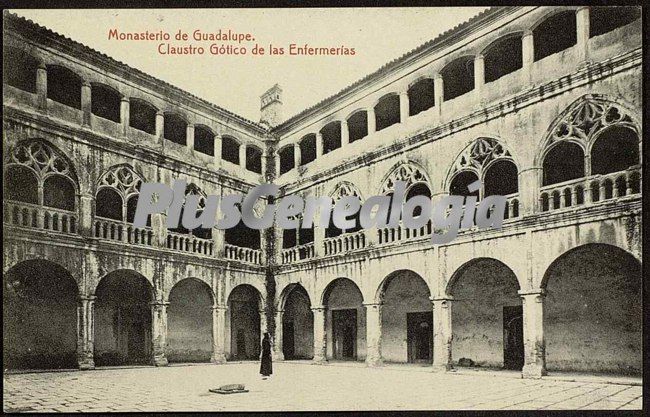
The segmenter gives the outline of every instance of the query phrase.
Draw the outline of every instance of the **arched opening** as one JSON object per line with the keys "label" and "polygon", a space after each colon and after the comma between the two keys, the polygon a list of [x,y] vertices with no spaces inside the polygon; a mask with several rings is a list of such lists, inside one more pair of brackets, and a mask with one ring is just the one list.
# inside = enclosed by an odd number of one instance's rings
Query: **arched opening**
{"label": "arched opening", "polygon": [[70,70],[66,68],[58,66],[47,66],[47,98],[60,103],[77,109],[81,109],[81,93],[82,81],[80,77]]}
{"label": "arched opening", "polygon": [[546,153],[543,163],[543,185],[549,185],[584,177],[585,173],[584,151],[578,144],[570,142],[563,141],[554,146]]}
{"label": "arched opening", "polygon": [[[418,196],[423,196],[431,199],[431,191],[426,183],[422,182],[419,182],[414,184],[407,190],[405,202],[412,198]],[[421,207],[416,207],[413,211],[413,216],[421,216]],[[389,211],[389,217],[390,215],[390,209]]]}
{"label": "arched opening", "polygon": [[106,187],[99,190],[96,196],[96,210],[95,212],[96,216],[109,219],[121,221],[123,220],[123,202],[122,198],[116,190]]}
{"label": "arched opening", "polygon": [[415,363],[431,363],[433,358],[433,314],[429,288],[425,281],[415,272],[408,270],[401,270],[392,273],[382,282],[381,293],[382,306],[381,337],[382,357],[386,362]]}
{"label": "arched opening", "polygon": [[187,122],[180,116],[176,114],[172,113],[165,113],[164,118],[164,138],[172,142],[182,145],[186,145],[187,141]]}
{"label": "arched opening", "polygon": [[497,41],[490,45],[484,54],[484,68],[485,84],[496,80],[507,74],[511,73],[523,67],[522,42],[521,36],[510,36]]}
{"label": "arched opening", "polygon": [[225,230],[225,239],[226,243],[234,246],[255,249],[260,249],[261,242],[260,241],[260,230],[252,229],[245,225],[243,221],[240,221],[236,226]]}
{"label": "arched opening", "polygon": [[4,177],[5,182],[4,187],[4,195],[7,200],[17,201],[32,204],[39,204],[38,197],[38,180],[34,172],[27,167],[14,165],[16,166],[11,166],[6,169]]}
{"label": "arched opening", "polygon": [[479,190],[470,192],[468,186],[473,183],[479,179],[477,174],[473,171],[460,171],[453,177],[450,186],[450,195],[465,196],[463,197],[472,196],[479,197]]}
{"label": "arched opening", "polygon": [[366,355],[366,314],[363,304],[363,297],[357,285],[348,278],[339,278],[328,284],[323,297],[323,305],[327,307],[326,322],[326,336],[327,358],[338,360],[364,360]]}
{"label": "arched opening", "polygon": [[77,368],[77,306],[78,288],[74,279],[66,269],[55,263],[44,260],[31,260],[22,262],[9,269],[4,276],[3,307],[3,363],[5,369],[36,369]]}
{"label": "arched opening", "polygon": [[91,112],[95,115],[115,122],[120,124],[120,118],[121,96],[119,92],[112,88],[101,84],[91,84]]}
{"label": "arched opening", "polygon": [[313,314],[309,297],[305,289],[299,285],[292,285],[284,303],[284,312],[282,316],[282,348],[284,360],[309,359],[313,358],[314,334]]}
{"label": "arched opening", "polygon": [[169,297],[169,306],[167,310],[168,322],[167,346],[166,355],[169,362],[209,362],[212,354],[212,314],[213,298],[211,289],[206,283],[197,279],[188,278],[178,282],[172,287]]}
{"label": "arched opening", "polygon": [[206,155],[213,156],[214,154],[214,135],[212,131],[206,127],[197,125],[194,129],[194,149],[198,152],[202,153]]}
{"label": "arched opening", "polygon": [[148,133],[152,135],[156,134],[156,116],[157,110],[154,106],[143,100],[132,98],[131,97],[129,105],[129,125],[133,128]]}
{"label": "arched opening", "polygon": [[43,206],[52,207],[64,210],[73,211],[75,210],[76,193],[74,185],[70,179],[61,175],[51,175],[45,179],[43,186]]}
{"label": "arched opening", "polygon": [[4,82],[13,87],[32,93],[36,93],[36,77],[39,64],[37,60],[32,56],[24,51],[17,48],[9,47],[5,47],[3,55],[3,66]]}
{"label": "arched opening", "polygon": [[590,37],[598,36],[609,32],[620,27],[625,26],[641,18],[641,7],[617,6],[614,7],[600,6],[598,7],[590,7],[589,12],[590,24],[589,22]]}
{"label": "arched opening", "polygon": [[460,96],[474,89],[474,62],[473,57],[460,57],[446,65],[441,72],[443,79],[443,83],[444,89],[443,93],[445,102]]}
{"label": "arched opening", "polygon": [[108,365],[124,365],[149,364],[152,347],[152,315],[150,303],[153,299],[153,287],[143,275],[131,270],[118,270],[110,273],[101,279],[95,291],[96,300],[95,309],[95,362],[97,366]]}
{"label": "arched opening", "polygon": [[[126,208],[126,220],[129,224],[134,222],[135,214],[137,207],[139,195],[133,195],[128,198]],[[151,227],[151,213],[147,217],[147,224],[146,222],[147,227]]]}
{"label": "arched opening", "polygon": [[257,289],[250,285],[242,284],[233,289],[228,299],[228,311],[227,311],[229,327],[230,343],[226,345],[229,350],[228,355],[228,359],[233,360],[258,360],[260,355],[260,338],[261,326],[260,321],[261,301],[261,297]]}
{"label": "arched opening", "polygon": [[452,308],[452,358],[458,366],[472,366],[504,368],[520,370],[523,366],[524,355],[523,330],[523,315],[518,281],[513,271],[501,262],[490,258],[478,258],[464,264],[452,277],[448,286],[447,293],[453,297]]}
{"label": "arched opening", "polygon": [[618,126],[611,126],[600,132],[591,149],[591,174],[606,174],[625,170],[640,163],[639,152],[639,139],[637,133],[628,127]]}
{"label": "arched opening", "polygon": [[293,145],[289,145],[279,150],[280,164],[280,175],[281,175],[289,171],[295,167],[295,162],[294,147]]}
{"label": "arched opening", "polygon": [[253,172],[260,174],[262,173],[262,150],[254,146],[247,146],[246,151],[246,169]]}
{"label": "arched opening", "polygon": [[602,372],[640,375],[642,371],[643,350],[642,275],[640,262],[629,253],[619,248],[603,244],[588,244],[572,249],[554,261],[546,271],[543,282],[547,292],[544,304],[544,337],[546,341],[546,365],[548,370]]}
{"label": "arched opening", "polygon": [[316,158],[316,134],[309,134],[302,138],[299,143],[301,154],[301,165],[305,165],[315,160]]}
{"label": "arched opening", "polygon": [[418,81],[409,87],[408,91],[409,103],[409,115],[412,116],[435,106],[435,100],[434,79],[426,78]]}
{"label": "arched opening", "polygon": [[240,143],[233,138],[228,136],[223,136],[221,141],[222,145],[222,159],[231,163],[239,165],[240,161],[239,154],[239,149]]}
{"label": "arched opening", "polygon": [[499,195],[503,196],[516,193],[518,192],[518,174],[516,165],[511,160],[497,160],[489,166],[484,175],[483,185],[484,189],[484,196]]}
{"label": "arched opening", "polygon": [[556,13],[547,18],[533,29],[534,57],[534,61],[540,60],[546,57],[562,51],[571,47],[577,43],[576,11],[572,10],[568,10],[562,12]]}
{"label": "arched opening", "polygon": [[400,122],[400,99],[398,94],[390,94],[380,99],[378,103],[374,107],[376,123],[376,131],[382,130],[390,126]]}
{"label": "arched opening", "polygon": [[368,116],[367,111],[361,110],[356,112],[351,116],[347,119],[348,131],[348,135],[349,143],[352,143],[365,137],[368,135]]}
{"label": "arched opening", "polygon": [[322,128],[320,132],[322,136],[323,144],[323,154],[326,154],[332,151],[341,147],[341,123],[338,121],[334,121],[329,123]]}

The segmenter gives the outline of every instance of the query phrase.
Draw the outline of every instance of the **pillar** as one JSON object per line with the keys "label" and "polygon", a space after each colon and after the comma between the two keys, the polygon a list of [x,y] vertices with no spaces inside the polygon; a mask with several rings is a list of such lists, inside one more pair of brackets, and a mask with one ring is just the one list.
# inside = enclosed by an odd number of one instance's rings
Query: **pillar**
{"label": "pillar", "polygon": [[485,77],[484,56],[481,54],[477,54],[474,60],[474,85],[476,101],[478,103],[480,103],[483,96],[483,86],[485,83]]}
{"label": "pillar", "polygon": [[[323,137],[321,132],[317,132],[319,133],[316,133],[316,156],[317,158],[323,155]],[[278,158],[279,160],[279,155]],[[279,169],[278,172],[279,174]]]}
{"label": "pillar", "polygon": [[186,130],[186,143],[187,147],[191,150],[194,150],[194,134],[195,130],[193,124],[188,124]]}
{"label": "pillar", "polygon": [[294,145],[294,165],[296,168],[300,166],[301,164],[301,151],[300,147],[298,143],[297,143],[295,144]]}
{"label": "pillar", "polygon": [[77,232],[83,236],[91,237],[94,236],[93,224],[94,200],[94,196],[89,193],[82,193],[79,198],[80,206],[79,231]]}
{"label": "pillar", "polygon": [[452,368],[452,333],[451,310],[452,297],[432,298],[433,308],[433,343],[434,349],[433,356],[433,371],[446,371]]}
{"label": "pillar", "polygon": [[524,82],[532,82],[532,66],[534,62],[534,45],[533,34],[531,30],[525,30],[522,36],[522,76]]}
{"label": "pillar", "polygon": [[155,125],[156,131],[155,136],[156,134],[156,140],[160,143],[162,143],[163,138],[164,134],[164,114],[161,110],[156,113]]}
{"label": "pillar", "polygon": [[543,326],[543,316],[545,292],[539,288],[535,290],[520,290],[519,293],[522,298],[523,314],[524,348],[524,365],[522,371],[522,377],[527,378],[539,378],[546,374],[545,353],[545,344]]}
{"label": "pillar", "polygon": [[314,223],[314,257],[321,257],[325,255],[324,246],[325,233],[326,227],[321,227],[318,223]]}
{"label": "pillar", "polygon": [[435,104],[439,115],[441,112],[442,105],[444,98],[444,84],[442,75],[439,72],[434,75],[434,92]]}
{"label": "pillar", "polygon": [[167,332],[167,307],[169,303],[161,300],[157,300],[151,303],[152,313],[152,364],[156,366],[167,366],[168,363],[165,352],[167,343],[166,344]]}
{"label": "pillar", "polygon": [[370,135],[376,132],[376,123],[375,112],[374,107],[369,107],[367,110],[367,125],[368,135]]}
{"label": "pillar", "polygon": [[90,126],[91,110],[91,85],[87,82],[83,82],[81,89],[81,99],[82,121],[83,126]]}
{"label": "pillar", "polygon": [[347,146],[349,143],[349,132],[347,120],[343,120],[340,122],[341,132],[341,143],[342,147]]}
{"label": "pillar", "polygon": [[409,116],[410,109],[409,102],[408,92],[407,91],[403,91],[399,93],[400,115],[400,123],[406,123],[406,121]]}
{"label": "pillar", "polygon": [[95,296],[80,296],[77,308],[77,359],[79,370],[95,369],[94,358],[94,306]]}
{"label": "pillar", "polygon": [[539,210],[539,195],[540,197],[539,186],[541,183],[541,177],[542,169],[539,167],[532,167],[520,171],[518,175],[519,193],[519,210],[520,216],[525,215],[529,215]]}
{"label": "pillar", "polygon": [[382,332],[381,327],[381,303],[374,303],[372,304],[364,304],[366,311],[366,341],[367,347],[366,366],[380,366],[383,361],[381,354],[381,336]]}
{"label": "pillar", "polygon": [[120,119],[122,127],[122,134],[126,136],[128,134],[128,130],[130,125],[130,102],[128,97],[122,97],[120,105]]}
{"label": "pillar", "polygon": [[318,306],[312,308],[314,320],[314,355],[313,362],[316,364],[322,364],[327,361],[326,354],[326,339],[325,322],[326,306]]}
{"label": "pillar", "polygon": [[275,331],[273,351],[273,361],[284,361],[283,348],[283,310],[277,310],[275,317]]}
{"label": "pillar", "polygon": [[214,137],[214,162],[216,166],[220,165],[222,150],[221,136],[219,134],[215,134]]}
{"label": "pillar", "polygon": [[37,104],[40,109],[45,110],[47,107],[47,68],[45,64],[40,64],[37,69],[36,74],[36,84]]}
{"label": "pillar", "polygon": [[212,308],[212,355],[210,361],[215,364],[221,364],[226,363],[225,348],[225,339],[226,313],[227,307],[222,305],[214,305]]}
{"label": "pillar", "polygon": [[579,57],[579,62],[587,61],[589,56],[588,49],[589,34],[590,30],[589,13],[589,7],[583,6],[576,10],[576,19],[577,41],[577,45]]}
{"label": "pillar", "polygon": [[280,176],[281,174],[281,160],[279,150],[280,152],[279,148],[276,152],[275,157],[275,167],[276,177]]}
{"label": "pillar", "polygon": [[242,168],[246,168],[246,145],[245,143],[241,143],[239,147],[239,163]]}

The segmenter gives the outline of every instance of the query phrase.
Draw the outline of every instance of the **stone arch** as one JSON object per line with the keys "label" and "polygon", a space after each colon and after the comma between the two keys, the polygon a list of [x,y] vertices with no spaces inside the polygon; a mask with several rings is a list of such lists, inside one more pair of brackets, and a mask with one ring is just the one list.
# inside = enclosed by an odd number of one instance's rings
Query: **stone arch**
{"label": "stone arch", "polygon": [[[314,339],[314,322],[311,298],[307,290],[299,283],[293,283],[286,286],[282,291],[280,296],[278,309],[281,313],[281,335],[280,346],[285,360],[298,359],[309,359],[313,357]],[[278,341],[278,333],[276,327],[276,344]]]}
{"label": "stone arch", "polygon": [[117,88],[107,84],[93,81],[94,82],[90,82],[91,88],[91,113],[96,116],[113,121],[113,122],[120,123],[121,117],[121,101],[124,96]]}
{"label": "stone arch", "polygon": [[263,329],[260,315],[265,313],[262,294],[255,286],[248,284],[239,284],[233,288],[228,295],[227,301],[228,309],[226,313],[226,320],[227,324],[226,333],[226,349],[227,357],[231,359],[244,360],[256,360],[259,358],[261,334]]}
{"label": "stone arch", "polygon": [[304,290],[309,300],[312,305],[311,296],[305,287],[300,283],[290,283],[283,288],[278,298],[276,308],[279,310],[284,310],[287,299],[291,292],[298,288]]}
{"label": "stone arch", "polygon": [[73,182],[77,191],[79,187],[79,182],[74,165],[70,159],[61,151],[55,146],[48,141],[40,138],[22,140],[15,144],[7,154],[5,158],[5,169],[14,165],[20,165],[31,169],[41,182],[51,175],[63,175]]}
{"label": "stone arch", "polygon": [[522,41],[523,31],[519,31],[509,33],[491,41],[480,53],[484,58],[485,83],[495,81],[503,76],[516,71],[523,67],[523,50]]}
{"label": "stone arch", "polygon": [[42,63],[31,52],[17,46],[11,45],[5,45],[3,56],[3,73],[6,77],[5,82],[13,87],[32,93],[36,93],[36,84],[37,70]]}
{"label": "stone arch", "polygon": [[239,152],[240,146],[243,146],[243,142],[239,139],[233,135],[225,134],[221,136],[221,151],[222,159],[237,165],[241,163],[239,156]]}
{"label": "stone arch", "polygon": [[154,135],[156,132],[156,116],[159,110],[156,106],[144,98],[136,97],[129,97],[129,126],[135,129]]}
{"label": "stone arch", "polygon": [[[576,12],[577,8],[556,8],[541,16],[531,27],[531,31],[533,35],[534,51],[534,61],[538,61],[554,54],[572,47],[577,44],[577,21]],[[566,25],[563,27],[556,27],[559,25]]]}
{"label": "stone arch", "polygon": [[386,195],[392,192],[395,181],[402,181],[406,183],[406,190],[418,183],[425,183],[433,193],[433,188],[429,176],[424,168],[419,164],[411,160],[401,161],[393,165],[386,175],[385,175],[380,184],[377,195]]}
{"label": "stone arch", "polygon": [[81,109],[81,91],[83,82],[83,78],[74,71],[67,67],[58,63],[56,64],[47,64],[48,79],[47,86],[47,98],[72,108]]}
{"label": "stone arch", "polygon": [[[140,187],[145,180],[142,174],[129,164],[119,164],[111,167],[102,174],[97,182],[95,195],[96,213],[99,216],[128,222],[132,222],[135,214]],[[121,203],[119,206],[115,199],[117,195]],[[113,214],[121,214],[118,216],[110,216]],[[99,237],[99,231],[95,232]],[[147,223],[150,224],[150,217]]]}
{"label": "stone arch", "polygon": [[363,293],[360,288],[355,281],[349,278],[343,277],[337,277],[328,282],[323,289],[321,293],[319,298],[320,302],[320,305],[326,305],[327,300],[334,285],[341,282],[348,282],[354,286],[357,289],[363,303]]}
{"label": "stone arch", "polygon": [[321,299],[322,305],[326,307],[325,318],[326,342],[326,356],[337,359],[350,360],[361,360],[366,358],[366,314],[362,292],[355,282],[348,278],[340,277],[329,282],[322,293]]}
{"label": "stone arch", "polygon": [[328,195],[335,201],[342,197],[347,196],[358,196],[363,202],[363,197],[358,187],[349,181],[341,181],[336,184],[333,188]]}

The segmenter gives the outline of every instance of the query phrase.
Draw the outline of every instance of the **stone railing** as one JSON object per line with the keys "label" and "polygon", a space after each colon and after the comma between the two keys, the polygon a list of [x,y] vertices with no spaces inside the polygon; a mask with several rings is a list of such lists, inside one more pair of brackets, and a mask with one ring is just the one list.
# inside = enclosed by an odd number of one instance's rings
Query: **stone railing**
{"label": "stone railing", "polygon": [[45,230],[68,234],[78,234],[78,218],[76,213],[69,211],[27,203],[11,201],[4,201],[4,222],[11,225]]}
{"label": "stone railing", "polygon": [[295,261],[313,258],[315,255],[315,247],[313,242],[309,243],[282,250],[281,253],[281,264],[288,264]]}
{"label": "stone railing", "polygon": [[353,233],[345,233],[339,236],[330,238],[326,238],[323,242],[325,253],[325,255],[331,255],[344,253],[364,248],[366,248],[367,240],[364,229]]}
{"label": "stone railing", "polygon": [[513,219],[520,217],[520,210],[519,193],[514,193],[506,196],[506,206],[504,216],[504,220]]}
{"label": "stone railing", "polygon": [[204,239],[188,234],[167,231],[166,248],[186,252],[211,256],[214,255],[214,241],[211,239]]}
{"label": "stone railing", "polygon": [[547,186],[540,188],[540,210],[544,212],[582,205],[595,203],[629,195],[641,193],[641,172],[639,167],[634,167],[627,170],[603,175],[594,175]]}
{"label": "stone railing", "polygon": [[224,244],[224,255],[226,259],[234,260],[247,263],[258,265],[262,265],[262,254],[261,250],[254,249],[235,246],[228,244]]}
{"label": "stone railing", "polygon": [[150,227],[142,228],[137,228],[130,224],[119,221],[98,217],[96,217],[94,221],[93,232],[95,237],[100,239],[117,241],[126,243],[150,246],[154,246],[153,231]]}
{"label": "stone railing", "polygon": [[377,230],[378,236],[378,245],[388,244],[399,241],[413,240],[431,235],[432,231],[432,225],[429,221],[426,225],[419,228],[412,229],[406,228],[400,223],[399,227],[395,228],[385,228]]}

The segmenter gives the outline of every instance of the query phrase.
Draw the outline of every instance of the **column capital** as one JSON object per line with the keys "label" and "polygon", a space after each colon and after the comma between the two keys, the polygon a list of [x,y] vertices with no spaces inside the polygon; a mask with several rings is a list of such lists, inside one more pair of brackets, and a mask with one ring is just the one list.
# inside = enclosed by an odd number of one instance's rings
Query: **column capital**
{"label": "column capital", "polygon": [[82,82],[82,87],[91,88],[91,83],[85,80],[83,81]]}
{"label": "column capital", "polygon": [[171,304],[170,303],[170,302],[162,300],[154,300],[149,303],[150,306],[155,307],[166,307]]}
{"label": "column capital", "polygon": [[157,116],[163,116],[164,118],[164,111],[160,110],[157,110],[156,115]]}
{"label": "column capital", "polygon": [[524,31],[523,29],[522,37],[533,36],[533,31],[530,29],[525,29]]}
{"label": "column capital", "polygon": [[407,90],[403,90],[399,92],[400,97],[401,96],[405,96],[408,97],[408,88]]}
{"label": "column capital", "polygon": [[96,300],[97,298],[97,296],[93,295],[81,295],[78,297],[79,301],[87,301],[91,302]]}
{"label": "column capital", "polygon": [[213,310],[218,311],[224,311],[228,310],[228,307],[224,305],[214,305],[210,308]]}
{"label": "column capital", "polygon": [[451,296],[447,295],[437,295],[439,296],[435,296],[429,297],[430,301],[433,302],[453,301],[455,299]]}
{"label": "column capital", "polygon": [[477,53],[474,58],[476,60],[484,60],[485,57],[484,56],[482,53]]}
{"label": "column capital", "polygon": [[379,308],[384,304],[380,302],[376,303],[363,303],[362,305],[367,308]]}
{"label": "column capital", "polygon": [[40,62],[37,67],[38,70],[47,70],[47,65],[45,63],[41,62]]}
{"label": "column capital", "polygon": [[436,80],[442,80],[443,76],[442,75],[439,71],[436,71],[432,73],[432,79],[433,77],[434,81]]}
{"label": "column capital", "polygon": [[126,96],[122,96],[121,98],[121,102],[125,102],[128,103],[130,102],[130,98]]}
{"label": "column capital", "polygon": [[547,294],[545,289],[541,289],[537,288],[539,289],[528,289],[518,290],[518,294],[523,297],[524,296],[539,296],[543,297]]}
{"label": "column capital", "polygon": [[344,118],[340,120],[341,125],[347,125],[348,123],[347,119]]}
{"label": "column capital", "polygon": [[321,305],[319,306],[310,307],[313,312],[323,312],[328,309],[327,308],[326,306]]}

